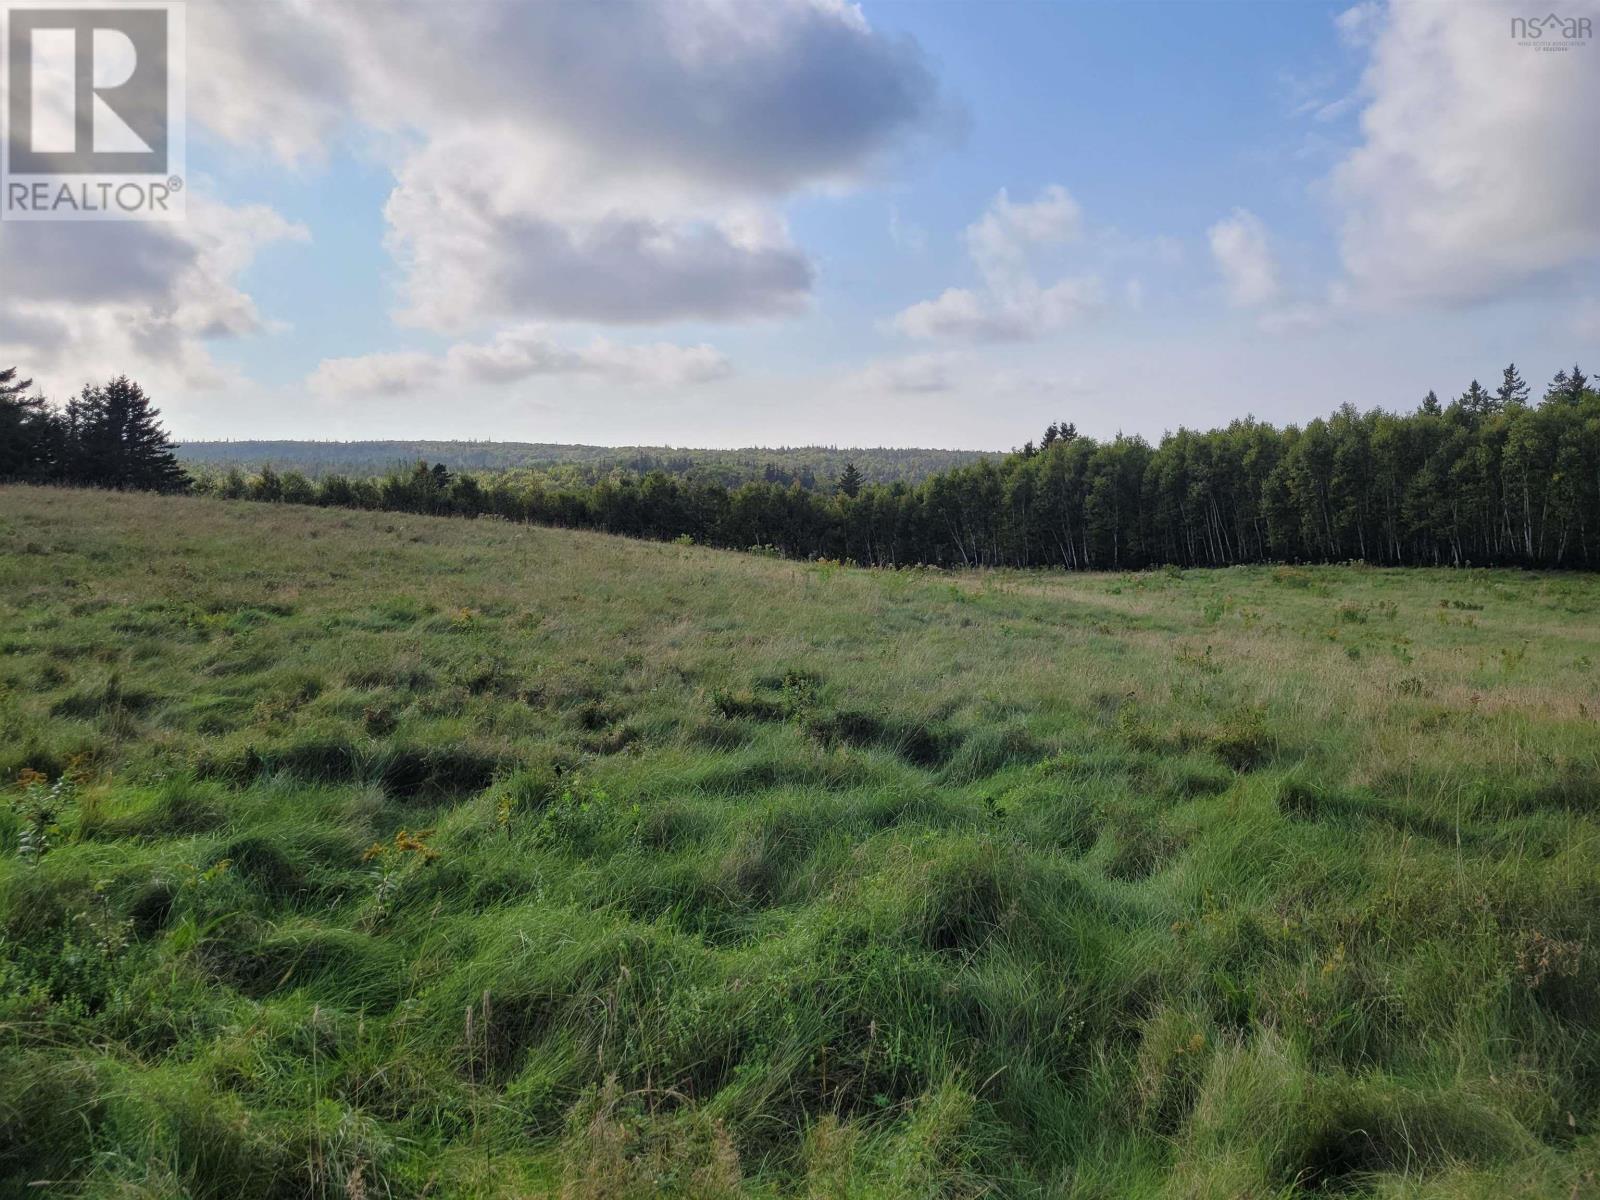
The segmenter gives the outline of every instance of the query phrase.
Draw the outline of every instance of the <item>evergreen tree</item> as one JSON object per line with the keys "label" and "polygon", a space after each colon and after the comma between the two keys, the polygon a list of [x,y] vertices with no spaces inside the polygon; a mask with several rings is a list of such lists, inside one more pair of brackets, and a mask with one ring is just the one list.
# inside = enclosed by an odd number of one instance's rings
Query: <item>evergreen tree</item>
{"label": "evergreen tree", "polygon": [[1442,411],[1442,406],[1435,392],[1431,389],[1424,398],[1420,406],[1419,412],[1429,415],[1439,415]]}
{"label": "evergreen tree", "polygon": [[852,461],[847,461],[839,478],[837,488],[838,492],[852,499],[858,496],[862,488],[864,481],[862,474]]}
{"label": "evergreen tree", "polygon": [[1496,393],[1497,404],[1502,409],[1525,405],[1529,394],[1528,386],[1521,378],[1514,363],[1507,365],[1503,373],[1503,381]]}
{"label": "evergreen tree", "polygon": [[42,396],[27,396],[32,380],[18,379],[16,367],[0,370],[0,480],[47,480],[54,474],[59,430],[58,424]]}
{"label": "evergreen tree", "polygon": [[189,486],[188,476],[177,461],[172,442],[158,421],[159,414],[139,385],[122,375],[102,387],[88,386],[69,403],[66,419],[66,473],[70,481],[97,487],[181,492]]}
{"label": "evergreen tree", "polygon": [[1568,381],[1567,399],[1572,405],[1580,402],[1588,386],[1588,379],[1577,364],[1575,364]]}
{"label": "evergreen tree", "polygon": [[1545,396],[1545,403],[1575,406],[1581,403],[1588,386],[1589,381],[1579,365],[1575,364],[1570,375],[1564,370],[1558,371],[1547,389]]}
{"label": "evergreen tree", "polygon": [[0,400],[9,400],[17,398],[25,394],[32,385],[32,380],[17,380],[18,369],[14,367],[0,370]]}
{"label": "evergreen tree", "polygon": [[284,492],[281,477],[271,464],[266,463],[251,486],[252,497],[263,502],[274,503],[282,501],[284,497]]}
{"label": "evergreen tree", "polygon": [[1489,393],[1475,378],[1458,401],[1461,409],[1472,418],[1479,419],[1488,415],[1497,410],[1498,403],[1493,394]]}

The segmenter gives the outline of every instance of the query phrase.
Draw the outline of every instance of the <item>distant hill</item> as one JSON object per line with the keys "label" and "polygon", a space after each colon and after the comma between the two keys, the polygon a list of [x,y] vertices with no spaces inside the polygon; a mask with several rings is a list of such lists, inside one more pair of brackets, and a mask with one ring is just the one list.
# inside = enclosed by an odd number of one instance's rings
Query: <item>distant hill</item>
{"label": "distant hill", "polygon": [[298,471],[312,478],[333,474],[370,477],[419,460],[444,463],[453,470],[482,471],[534,470],[589,481],[616,472],[640,474],[658,470],[673,475],[690,475],[734,486],[751,479],[808,486],[834,481],[847,462],[854,462],[868,483],[918,482],[931,474],[1000,455],[982,451],[899,448],[780,447],[721,450],[645,446],[617,447],[511,442],[407,440],[363,441],[244,440],[182,442],[178,448],[179,458],[198,468],[254,470],[267,463],[280,471]]}

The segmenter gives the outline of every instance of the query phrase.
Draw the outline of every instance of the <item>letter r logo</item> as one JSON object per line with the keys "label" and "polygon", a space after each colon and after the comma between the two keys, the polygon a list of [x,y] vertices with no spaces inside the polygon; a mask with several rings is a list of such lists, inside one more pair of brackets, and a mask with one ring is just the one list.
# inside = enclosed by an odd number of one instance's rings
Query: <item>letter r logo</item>
{"label": "letter r logo", "polygon": [[56,8],[12,9],[8,26],[9,164],[12,175],[158,175],[168,172],[169,112],[168,13],[163,9]]}

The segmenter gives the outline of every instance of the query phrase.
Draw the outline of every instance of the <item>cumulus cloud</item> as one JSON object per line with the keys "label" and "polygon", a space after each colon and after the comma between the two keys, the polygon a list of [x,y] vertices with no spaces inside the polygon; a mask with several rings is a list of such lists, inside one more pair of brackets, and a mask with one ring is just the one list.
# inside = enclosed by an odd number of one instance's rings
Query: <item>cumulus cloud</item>
{"label": "cumulus cloud", "polygon": [[1066,188],[1051,184],[1033,201],[1017,203],[1002,189],[983,216],[964,232],[968,254],[984,283],[982,291],[951,287],[936,298],[910,306],[895,316],[893,326],[907,336],[924,339],[948,339],[975,342],[1030,340],[1065,328],[1105,305],[1105,286],[1097,275],[1067,277],[1047,286],[1036,281],[1032,263],[1036,251],[1073,240],[1081,234],[1081,212]]}
{"label": "cumulus cloud", "polygon": [[[395,185],[385,207],[386,243],[396,262],[400,321],[465,337],[504,327],[501,338],[459,347],[441,365],[467,380],[558,371],[614,380],[693,382],[727,373],[727,362],[711,348],[597,343],[572,351],[527,334],[532,319],[624,324],[693,319],[731,321],[796,312],[808,303],[816,270],[783,221],[782,205],[797,193],[850,187],[938,125],[943,106],[931,70],[914,42],[875,32],[855,5],[838,0],[643,0],[628,4],[442,4],[434,0],[391,0],[378,21],[365,0],[196,0],[188,5],[190,119],[222,144],[308,171],[353,152],[392,171]],[[229,208],[192,198],[188,223],[0,227],[0,352],[48,381],[55,366],[79,375],[122,369],[188,387],[218,387],[226,377],[206,343],[267,327],[239,278],[263,245],[307,235],[266,208]],[[329,363],[317,376],[327,388],[399,388],[416,359],[377,356]]]}
{"label": "cumulus cloud", "polygon": [[967,289],[949,288],[937,298],[912,305],[895,316],[894,326],[907,336],[922,339],[947,339],[975,342],[1025,341],[1064,329],[1105,306],[1105,288],[1097,276],[1064,279],[1046,288],[1029,281],[1020,281],[1003,293],[982,295]]}
{"label": "cumulus cloud", "polygon": [[330,397],[379,395],[399,396],[416,394],[439,386],[442,365],[436,357],[422,352],[391,352],[324,360],[307,380],[311,390],[319,395]]}
{"label": "cumulus cloud", "polygon": [[956,375],[964,360],[952,354],[928,354],[908,356],[871,363],[845,380],[850,388],[864,392],[921,395],[949,392],[956,387]]}
{"label": "cumulus cloud", "polygon": [[[1360,119],[1361,140],[1333,172],[1330,191],[1343,211],[1341,250],[1352,300],[1379,305],[1473,303],[1592,265],[1600,254],[1600,146],[1600,73],[1594,70],[1593,47],[1565,53],[1541,52],[1512,38],[1512,18],[1534,15],[1520,0],[1445,5],[1426,0],[1393,0],[1381,15],[1363,4],[1339,25],[1372,47],[1363,85],[1366,104]],[[1563,15],[1600,17],[1600,0],[1575,0],[1561,8]]]}
{"label": "cumulus cloud", "polygon": [[1078,236],[1081,229],[1081,210],[1066,189],[1059,185],[1049,185],[1034,202],[1014,203],[1005,189],[1001,190],[984,215],[966,231],[965,238],[971,259],[990,284],[1004,285],[1026,271],[1028,256],[1033,248],[1060,244]]}
{"label": "cumulus cloud", "polygon": [[310,166],[324,161],[341,126],[351,118],[355,95],[342,41],[327,35],[322,0],[260,0],[250,3],[211,0],[186,4],[189,120],[201,122],[224,140],[258,153],[266,152],[285,166]]}
{"label": "cumulus cloud", "polygon": [[1216,266],[1222,276],[1231,304],[1240,307],[1259,306],[1275,299],[1279,294],[1278,271],[1265,226],[1253,213],[1237,207],[1230,216],[1214,224],[1208,231],[1209,246]]}
{"label": "cumulus cloud", "polygon": [[935,83],[914,43],[878,36],[855,6],[830,0],[779,0],[754,6],[717,0],[665,0],[627,5],[493,4],[464,9],[427,0],[398,0],[385,6],[385,21],[376,23],[360,0],[317,0],[314,17],[342,49],[355,105],[363,118],[378,125],[410,125],[426,132],[484,121],[486,113],[557,142],[625,161],[632,176],[673,175],[727,189],[782,193],[826,178],[848,178],[870,163],[896,136],[922,123],[935,101]]}
{"label": "cumulus cloud", "polygon": [[734,368],[723,354],[707,344],[686,346],[673,343],[621,344],[599,337],[581,349],[561,346],[531,328],[504,332],[487,344],[460,344],[449,349],[448,363],[466,377],[482,383],[512,383],[536,375],[574,374],[589,375],[615,382],[667,385],[672,386],[705,383],[731,376]]}
{"label": "cumulus cloud", "polygon": [[[358,0],[280,0],[258,5],[212,4],[195,23],[212,73],[192,111],[227,138],[267,145],[286,160],[312,159],[343,122],[373,131],[397,181],[387,208],[390,247],[403,268],[404,319],[429,328],[453,329],[484,320],[540,318],[626,323],[684,318],[740,319],[793,311],[810,293],[813,270],[778,218],[776,204],[799,190],[847,185],[928,126],[940,107],[933,77],[914,43],[877,34],[854,5],[828,0],[730,4],[723,0],[665,0],[627,5],[559,4],[442,5],[433,0],[395,0],[378,23]],[[290,94],[305,107],[284,112]]]}
{"label": "cumulus cloud", "polygon": [[440,356],[419,352],[395,352],[326,360],[311,375],[308,386],[319,395],[334,398],[380,395],[401,396],[439,387],[442,382],[463,386],[502,386],[538,376],[580,376],[613,383],[681,386],[711,382],[732,375],[731,365],[723,354],[708,345],[685,346],[671,343],[630,345],[599,338],[582,347],[567,347],[531,327],[504,331],[487,343],[457,343]]}
{"label": "cumulus cloud", "polygon": [[530,153],[503,157],[509,136],[467,132],[418,153],[404,167],[386,209],[390,248],[404,269],[402,319],[411,324],[450,331],[480,321],[538,317],[622,324],[684,319],[739,319],[792,311],[804,304],[814,278],[809,260],[790,244],[782,224],[759,211],[676,206],[663,197],[656,213],[629,212],[623,203],[582,214],[583,203],[566,195],[572,184],[549,181]]}
{"label": "cumulus cloud", "polygon": [[205,347],[209,341],[261,332],[267,327],[251,297],[240,288],[239,277],[263,248],[275,242],[305,240],[308,232],[265,206],[231,207],[191,196],[187,221],[174,223],[101,222],[0,225],[0,275],[7,283],[0,301],[0,358],[27,362],[28,370],[56,390],[71,389],[90,376],[136,371],[153,381],[179,387],[214,387],[225,375]]}

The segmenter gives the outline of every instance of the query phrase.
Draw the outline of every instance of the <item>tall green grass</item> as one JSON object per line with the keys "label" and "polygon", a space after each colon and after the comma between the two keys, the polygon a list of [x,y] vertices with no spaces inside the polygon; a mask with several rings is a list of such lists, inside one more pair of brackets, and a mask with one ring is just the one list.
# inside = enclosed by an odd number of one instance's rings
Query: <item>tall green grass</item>
{"label": "tall green grass", "polygon": [[1599,1189],[1600,583],[1578,576],[1321,568],[1086,576],[859,571],[507,525],[175,499],[0,488],[0,1194],[100,1197],[962,1197],[1584,1196]]}

